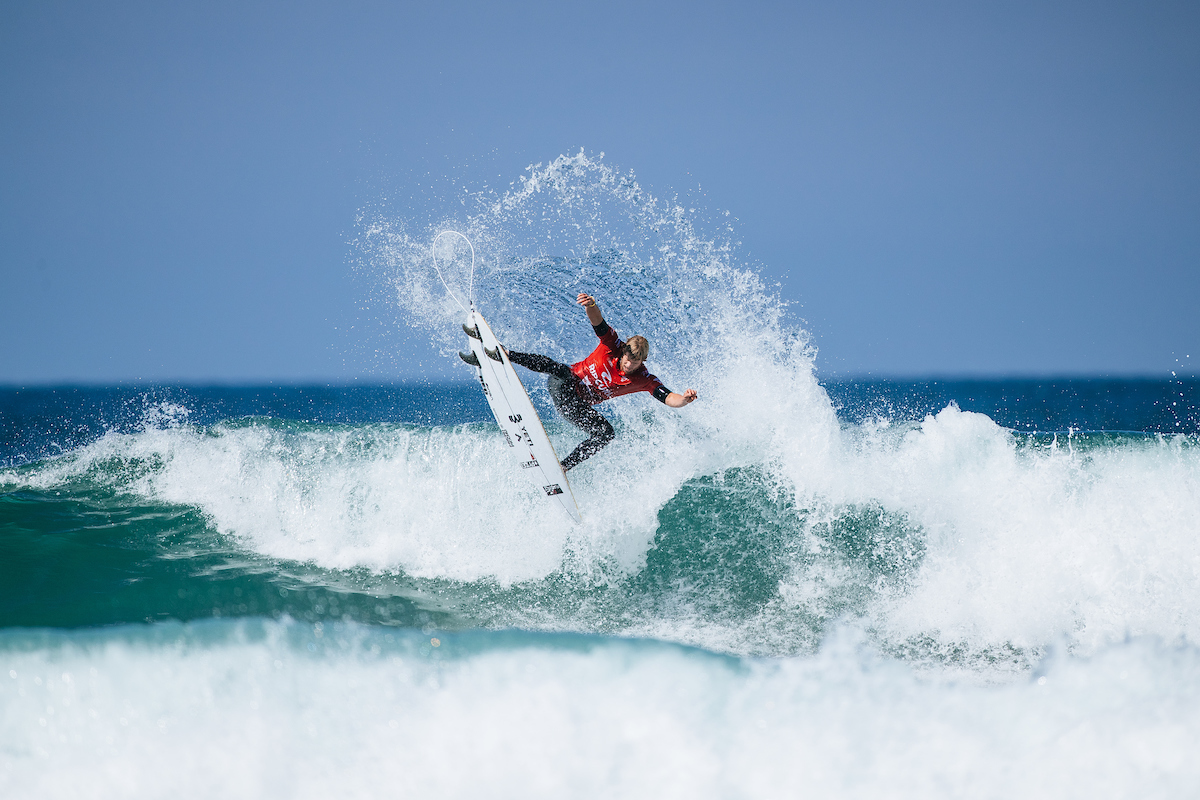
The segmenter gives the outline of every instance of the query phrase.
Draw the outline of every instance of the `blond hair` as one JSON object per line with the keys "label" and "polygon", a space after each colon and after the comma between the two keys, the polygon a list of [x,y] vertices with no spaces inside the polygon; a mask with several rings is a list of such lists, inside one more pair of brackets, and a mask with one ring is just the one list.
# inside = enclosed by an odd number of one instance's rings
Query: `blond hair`
{"label": "blond hair", "polygon": [[629,338],[624,344],[621,351],[623,355],[626,354],[639,361],[645,361],[649,354],[649,345],[648,341],[644,336],[636,335]]}

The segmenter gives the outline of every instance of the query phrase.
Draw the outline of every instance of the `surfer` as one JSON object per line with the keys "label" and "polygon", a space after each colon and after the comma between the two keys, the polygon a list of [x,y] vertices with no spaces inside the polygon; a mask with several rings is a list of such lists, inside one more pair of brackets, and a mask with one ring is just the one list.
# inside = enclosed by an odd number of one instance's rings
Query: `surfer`
{"label": "surfer", "polygon": [[[584,308],[600,343],[586,359],[569,366],[542,355],[506,350],[511,362],[548,376],[547,387],[556,408],[568,420],[590,435],[561,462],[564,471],[570,469],[605,447],[616,436],[612,426],[593,406],[614,397],[644,391],[671,408],[682,408],[697,399],[696,390],[688,389],[682,394],[674,393],[646,369],[644,363],[649,353],[649,342],[639,334],[621,342],[616,332],[606,323],[594,297],[580,292],[576,302]],[[468,364],[479,366],[474,354],[459,354]]]}

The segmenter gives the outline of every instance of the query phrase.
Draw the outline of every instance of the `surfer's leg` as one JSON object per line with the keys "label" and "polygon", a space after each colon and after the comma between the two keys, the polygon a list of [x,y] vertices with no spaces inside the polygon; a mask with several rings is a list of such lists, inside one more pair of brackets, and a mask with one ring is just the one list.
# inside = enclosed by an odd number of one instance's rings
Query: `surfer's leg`
{"label": "surfer's leg", "polygon": [[591,412],[599,419],[591,436],[575,448],[561,463],[564,471],[569,470],[580,463],[601,450],[615,437],[615,433],[610,423],[595,411]]}
{"label": "surfer's leg", "polygon": [[572,422],[589,433],[590,437],[575,448],[561,463],[564,470],[568,470],[598,452],[616,437],[611,423],[595,410],[589,406],[581,410],[581,414],[570,418]]}
{"label": "surfer's leg", "polygon": [[575,377],[568,366],[542,355],[515,351],[507,349],[508,356],[511,362],[536,372],[555,376],[565,381],[569,381]]}
{"label": "surfer's leg", "polygon": [[615,438],[615,433],[611,423],[579,396],[575,388],[578,378],[572,374],[571,380],[563,380],[554,375],[548,380],[548,387],[555,406],[564,417],[589,434],[589,438],[576,447],[561,463],[565,471],[570,469],[600,450]]}

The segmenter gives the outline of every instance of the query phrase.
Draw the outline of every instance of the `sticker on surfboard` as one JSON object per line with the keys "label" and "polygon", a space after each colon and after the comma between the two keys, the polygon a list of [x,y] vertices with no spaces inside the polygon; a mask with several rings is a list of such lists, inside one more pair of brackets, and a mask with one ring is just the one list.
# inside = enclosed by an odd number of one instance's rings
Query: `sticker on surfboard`
{"label": "sticker on surfboard", "polygon": [[478,310],[472,309],[466,326],[471,351],[478,363],[479,380],[485,388],[485,397],[523,473],[548,497],[554,499],[575,522],[581,522],[580,512],[568,481],[543,425],[509,359],[486,321]]}

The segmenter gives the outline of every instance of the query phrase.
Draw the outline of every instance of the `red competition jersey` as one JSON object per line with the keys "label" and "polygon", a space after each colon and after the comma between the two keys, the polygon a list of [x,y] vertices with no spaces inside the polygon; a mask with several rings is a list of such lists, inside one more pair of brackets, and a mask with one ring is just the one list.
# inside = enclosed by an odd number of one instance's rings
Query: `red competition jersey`
{"label": "red competition jersey", "polygon": [[649,373],[644,365],[628,377],[618,368],[622,342],[611,327],[604,323],[605,333],[598,333],[601,342],[589,356],[571,367],[572,372],[580,378],[585,400],[594,405],[615,397],[638,392],[654,392],[664,385],[656,377]]}

